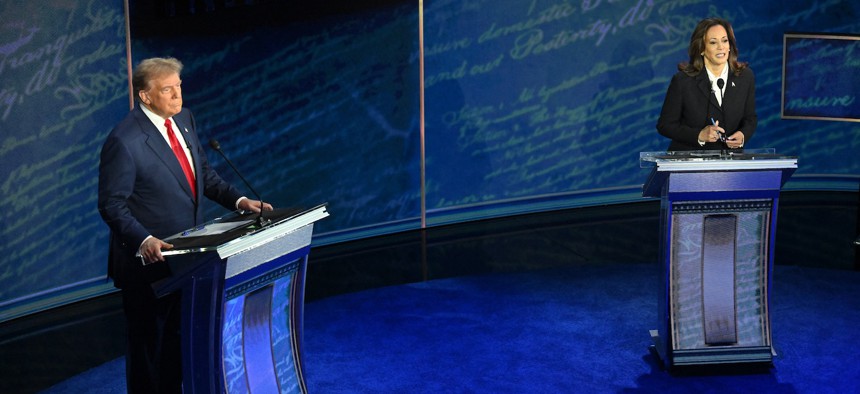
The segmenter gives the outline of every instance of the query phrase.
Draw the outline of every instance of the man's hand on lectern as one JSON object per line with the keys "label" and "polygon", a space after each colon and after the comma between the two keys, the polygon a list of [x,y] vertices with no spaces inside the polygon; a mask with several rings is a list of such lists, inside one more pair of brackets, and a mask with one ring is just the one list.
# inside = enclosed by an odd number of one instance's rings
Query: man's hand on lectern
{"label": "man's hand on lectern", "polygon": [[142,244],[139,250],[140,254],[144,261],[144,264],[149,264],[165,260],[162,254],[162,250],[169,250],[173,248],[173,245],[154,237],[148,237]]}

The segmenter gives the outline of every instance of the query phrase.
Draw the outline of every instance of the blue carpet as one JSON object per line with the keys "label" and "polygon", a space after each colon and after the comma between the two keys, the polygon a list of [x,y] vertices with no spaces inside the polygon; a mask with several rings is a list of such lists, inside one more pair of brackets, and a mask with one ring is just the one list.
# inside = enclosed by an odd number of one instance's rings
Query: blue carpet
{"label": "blue carpet", "polygon": [[[749,392],[764,393],[843,393],[860,391],[860,272],[779,266],[775,270],[772,309],[774,345],[778,352],[773,368],[764,372],[676,376],[663,371],[648,350],[650,342],[648,330],[656,327],[658,268],[655,264],[614,264],[582,266],[555,270],[462,277],[375,289],[326,298],[306,305],[304,333],[305,380],[311,393],[557,393],[578,392],[601,393],[704,393]],[[45,393],[124,393],[123,360],[118,359],[61,383]]]}

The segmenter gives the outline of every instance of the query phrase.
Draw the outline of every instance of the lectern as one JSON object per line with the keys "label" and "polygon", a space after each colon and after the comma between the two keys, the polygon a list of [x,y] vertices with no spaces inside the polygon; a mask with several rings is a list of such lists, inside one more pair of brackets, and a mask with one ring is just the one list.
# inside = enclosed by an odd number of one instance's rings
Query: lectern
{"label": "lectern", "polygon": [[643,190],[643,196],[661,198],[661,279],[657,329],[650,332],[655,350],[667,368],[692,365],[754,363],[771,364],[774,354],[771,335],[769,298],[771,285],[777,212],[780,189],[797,167],[797,157],[778,155],[771,148],[741,152],[723,151],[681,152],[646,152],[640,154],[640,166],[652,168]]}
{"label": "lectern", "polygon": [[191,393],[303,393],[307,391],[303,375],[301,351],[305,271],[315,222],[329,215],[324,204],[308,210],[286,209],[265,212],[262,222],[259,214],[235,212],[165,239],[175,247],[164,253],[173,275],[152,285],[158,296],[180,290],[182,296],[182,318],[181,329],[183,364],[183,392]]}

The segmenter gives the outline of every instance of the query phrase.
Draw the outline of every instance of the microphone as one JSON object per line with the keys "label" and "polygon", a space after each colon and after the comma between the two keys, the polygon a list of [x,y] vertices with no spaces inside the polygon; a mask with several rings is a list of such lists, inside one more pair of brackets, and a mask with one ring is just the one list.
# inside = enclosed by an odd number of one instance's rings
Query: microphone
{"label": "microphone", "polygon": [[723,89],[725,84],[723,79],[721,78],[720,77],[717,81],[717,85],[720,90],[721,95],[720,97],[721,101],[720,102],[722,108],[722,101],[724,97]]}
{"label": "microphone", "polygon": [[257,219],[256,223],[262,228],[270,224],[271,222],[270,220],[263,217],[263,200],[237,168],[233,164],[221,149],[220,143],[214,138],[209,140],[209,145],[222,156],[229,165],[251,191],[258,199],[260,202],[260,213]]}

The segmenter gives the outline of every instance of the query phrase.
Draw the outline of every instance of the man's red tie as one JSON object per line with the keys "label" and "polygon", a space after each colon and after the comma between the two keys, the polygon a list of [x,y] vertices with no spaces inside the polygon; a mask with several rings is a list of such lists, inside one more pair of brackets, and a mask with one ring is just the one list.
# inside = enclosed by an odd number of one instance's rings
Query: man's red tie
{"label": "man's red tie", "polygon": [[165,124],[171,147],[184,172],[194,197],[196,200],[196,186],[194,174],[187,157],[171,125],[170,119],[166,119]]}

